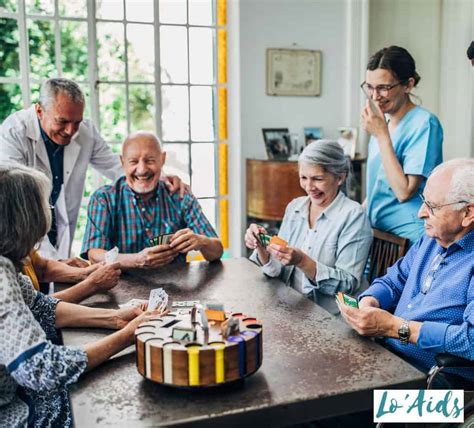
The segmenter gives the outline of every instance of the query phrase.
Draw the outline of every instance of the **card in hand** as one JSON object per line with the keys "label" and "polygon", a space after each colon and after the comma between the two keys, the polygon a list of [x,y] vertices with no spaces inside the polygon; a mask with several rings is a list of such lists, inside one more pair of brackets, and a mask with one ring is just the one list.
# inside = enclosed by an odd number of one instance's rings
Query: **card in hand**
{"label": "card in hand", "polygon": [[173,235],[172,233],[170,234],[166,234],[160,235],[162,239],[161,244],[164,245],[169,244],[170,240]]}
{"label": "card in hand", "polygon": [[357,299],[344,293],[340,292],[338,292],[336,296],[336,299],[342,304],[350,306],[355,308],[359,308]]}
{"label": "card in hand", "polygon": [[164,288],[159,288],[157,289],[153,289],[150,293],[148,307],[148,311],[153,311],[157,309],[161,311],[162,311],[167,308],[168,302],[168,297],[167,293],[162,289]]}
{"label": "card in hand", "polygon": [[114,248],[110,250],[105,253],[104,257],[106,264],[111,264],[115,262],[117,260],[119,252],[118,247],[115,246]]}
{"label": "card in hand", "polygon": [[258,237],[259,237],[260,244],[265,248],[267,247],[271,239],[270,235],[260,232]]}

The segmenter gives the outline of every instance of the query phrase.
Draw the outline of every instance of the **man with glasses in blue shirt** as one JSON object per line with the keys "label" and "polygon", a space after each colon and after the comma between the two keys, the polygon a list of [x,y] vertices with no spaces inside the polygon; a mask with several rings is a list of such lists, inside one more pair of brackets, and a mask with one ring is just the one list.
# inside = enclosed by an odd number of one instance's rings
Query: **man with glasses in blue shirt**
{"label": "man with glasses in blue shirt", "polygon": [[[359,297],[359,309],[346,306],[340,308],[345,319],[360,335],[384,337],[389,347],[425,372],[435,364],[435,354],[448,353],[474,361],[474,159],[456,159],[444,163],[434,169],[421,196],[423,203],[417,215],[424,220],[425,235],[408,251],[406,256],[389,268],[386,275],[375,280],[366,292]],[[445,375],[446,387],[474,389],[474,369],[457,369]]]}

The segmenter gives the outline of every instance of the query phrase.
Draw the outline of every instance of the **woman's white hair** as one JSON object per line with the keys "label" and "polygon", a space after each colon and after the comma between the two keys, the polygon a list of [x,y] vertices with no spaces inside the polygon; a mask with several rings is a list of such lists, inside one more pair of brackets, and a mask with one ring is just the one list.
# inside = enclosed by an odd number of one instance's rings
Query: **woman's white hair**
{"label": "woman's white hair", "polygon": [[350,186],[351,172],[351,163],[349,157],[346,156],[340,144],[336,141],[332,140],[320,139],[308,144],[300,155],[298,161],[299,163],[303,163],[320,166],[327,172],[339,177],[345,177],[345,180],[341,186],[344,193],[348,192]]}
{"label": "woman's white hair", "polygon": [[[452,171],[451,181],[448,192],[445,198],[446,203],[461,201],[470,202],[474,202],[474,159],[466,158],[457,158],[445,162],[437,166],[432,172],[432,174],[442,172],[447,170]],[[453,206],[453,209],[458,210],[462,209],[465,205],[464,203],[460,203]]]}

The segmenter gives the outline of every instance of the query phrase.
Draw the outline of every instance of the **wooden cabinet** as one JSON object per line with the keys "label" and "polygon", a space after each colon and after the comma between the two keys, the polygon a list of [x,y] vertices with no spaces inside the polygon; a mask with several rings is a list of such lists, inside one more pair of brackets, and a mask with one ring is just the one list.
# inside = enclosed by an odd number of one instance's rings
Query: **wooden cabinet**
{"label": "wooden cabinet", "polygon": [[247,159],[246,164],[247,216],[265,220],[276,221],[281,221],[283,217],[287,204],[293,199],[299,196],[306,195],[299,185],[298,164],[296,161],[283,161]]}
{"label": "wooden cabinet", "polygon": [[[270,221],[281,221],[283,217],[287,204],[296,197],[306,195],[299,185],[298,165],[297,161],[286,161],[264,160],[246,159],[246,179],[247,217]],[[352,164],[353,174],[349,196],[361,203],[365,195],[365,158],[357,158],[352,160]]]}

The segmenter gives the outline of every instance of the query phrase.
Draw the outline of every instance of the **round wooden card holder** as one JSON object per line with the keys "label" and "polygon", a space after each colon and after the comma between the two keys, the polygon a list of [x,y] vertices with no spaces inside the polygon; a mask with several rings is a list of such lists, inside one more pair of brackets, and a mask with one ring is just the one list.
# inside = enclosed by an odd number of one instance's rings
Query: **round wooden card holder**
{"label": "round wooden card holder", "polygon": [[[137,369],[142,376],[155,382],[173,386],[193,388],[215,386],[242,379],[256,372],[262,363],[262,325],[256,319],[240,313],[225,313],[226,321],[230,321],[239,327],[224,339],[222,321],[208,321],[204,310],[201,305],[196,305],[191,309],[180,309],[141,324],[135,332],[136,358]],[[200,322],[196,321],[196,316],[199,312],[201,316]]]}

